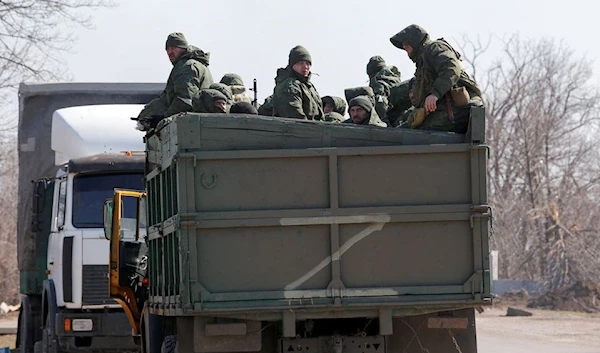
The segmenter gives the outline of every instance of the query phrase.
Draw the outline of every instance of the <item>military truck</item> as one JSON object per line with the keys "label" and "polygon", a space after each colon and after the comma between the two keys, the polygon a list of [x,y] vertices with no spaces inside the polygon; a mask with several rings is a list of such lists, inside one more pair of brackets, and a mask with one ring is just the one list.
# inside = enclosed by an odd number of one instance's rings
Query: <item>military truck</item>
{"label": "military truck", "polygon": [[103,235],[102,208],[105,198],[112,196],[114,187],[143,187],[144,174],[143,135],[129,117],[138,115],[144,104],[161,93],[162,84],[96,83],[30,84],[22,83],[19,88],[18,154],[19,158],[18,212],[18,255],[22,298],[16,346],[23,353],[44,352],[72,352],[84,350],[107,352],[139,349],[139,343],[135,341],[125,313],[118,303],[110,299],[108,285],[108,263],[109,243]]}
{"label": "military truck", "polygon": [[487,153],[484,109],[472,108],[469,136],[450,133],[304,121],[269,117],[235,115],[183,114],[165,120],[145,137],[147,158],[145,191],[116,190],[113,198],[104,204],[105,231],[110,240],[111,295],[124,305],[136,333],[141,334],[142,352],[237,352],[294,353],[477,352],[474,308],[491,304],[488,242],[491,211],[487,201]]}

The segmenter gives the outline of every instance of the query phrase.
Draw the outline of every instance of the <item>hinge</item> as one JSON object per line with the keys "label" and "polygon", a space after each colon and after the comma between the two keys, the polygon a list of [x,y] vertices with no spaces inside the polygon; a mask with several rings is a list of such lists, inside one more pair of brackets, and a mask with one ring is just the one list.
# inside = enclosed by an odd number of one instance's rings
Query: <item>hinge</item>
{"label": "hinge", "polygon": [[475,218],[490,218],[490,222],[491,222],[492,214],[492,209],[490,205],[475,205],[471,207],[471,211],[473,212],[470,217],[470,227],[474,229],[474,222]]}

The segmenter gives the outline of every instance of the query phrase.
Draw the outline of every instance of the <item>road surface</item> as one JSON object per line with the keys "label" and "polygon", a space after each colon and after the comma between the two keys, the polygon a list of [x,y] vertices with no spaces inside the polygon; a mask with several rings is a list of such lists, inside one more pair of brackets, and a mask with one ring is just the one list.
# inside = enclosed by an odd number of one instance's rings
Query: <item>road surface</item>
{"label": "road surface", "polygon": [[543,311],[533,310],[534,315],[530,317],[505,317],[506,309],[486,309],[485,313],[476,315],[477,335],[479,353],[536,353],[540,352],[549,353],[600,353],[600,315]]}
{"label": "road surface", "polygon": [[[596,315],[572,313],[539,311],[534,310],[534,316],[528,317],[505,317],[506,309],[486,308],[483,314],[476,314],[478,353],[600,353],[600,314]],[[14,335],[0,335],[0,347],[7,346],[14,347]],[[5,327],[16,329],[17,321],[16,317],[9,319],[0,319],[0,328]]]}

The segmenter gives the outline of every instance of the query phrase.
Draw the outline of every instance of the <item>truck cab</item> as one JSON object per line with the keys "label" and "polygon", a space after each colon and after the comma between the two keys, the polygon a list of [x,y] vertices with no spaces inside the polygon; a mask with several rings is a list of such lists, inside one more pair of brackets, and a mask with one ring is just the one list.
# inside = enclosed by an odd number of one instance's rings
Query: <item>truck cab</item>
{"label": "truck cab", "polygon": [[52,118],[51,135],[51,148],[54,153],[54,163],[58,169],[55,175],[34,180],[32,224],[36,239],[37,282],[41,281],[41,298],[30,296],[24,300],[24,312],[21,317],[19,341],[23,352],[66,352],[92,349],[107,352],[139,349],[139,345],[131,330],[127,317],[119,304],[109,297],[109,271],[108,262],[109,242],[104,236],[102,210],[105,199],[112,198],[115,188],[143,189],[145,167],[143,135],[129,118],[137,115],[144,105],[138,104],[112,104],[63,108],[55,111]]}

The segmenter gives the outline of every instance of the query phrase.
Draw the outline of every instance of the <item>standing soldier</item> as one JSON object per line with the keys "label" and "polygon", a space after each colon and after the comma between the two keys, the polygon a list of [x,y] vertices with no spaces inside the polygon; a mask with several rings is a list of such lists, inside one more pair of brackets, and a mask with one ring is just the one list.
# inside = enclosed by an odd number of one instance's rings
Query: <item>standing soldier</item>
{"label": "standing soldier", "polygon": [[470,106],[482,105],[481,93],[474,81],[464,70],[460,61],[460,55],[443,39],[432,41],[426,31],[419,26],[412,24],[390,38],[391,43],[398,48],[405,50],[409,57],[416,65],[415,80],[412,89],[415,103],[414,118],[411,122],[412,127],[422,129],[457,132],[463,134],[468,130]]}
{"label": "standing soldier", "polygon": [[307,49],[299,45],[291,49],[289,54],[288,67],[277,69],[276,84],[272,100],[274,116],[313,120],[322,120],[323,116],[322,103],[319,95],[313,84],[310,82],[312,61],[311,57]]}
{"label": "standing soldier", "polygon": [[159,97],[148,103],[138,116],[138,121],[143,125],[143,121],[153,120],[153,126],[142,126],[140,129],[145,130],[155,126],[161,118],[167,117],[182,112],[192,110],[192,99],[198,97],[200,90],[207,88],[214,82],[210,70],[208,69],[209,61],[209,54],[194,46],[188,45],[187,41],[183,33],[174,32],[168,35],[165,46],[166,51],[169,59],[173,65],[164,90]]}

